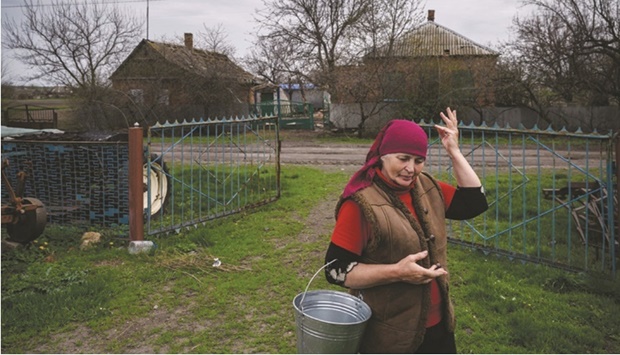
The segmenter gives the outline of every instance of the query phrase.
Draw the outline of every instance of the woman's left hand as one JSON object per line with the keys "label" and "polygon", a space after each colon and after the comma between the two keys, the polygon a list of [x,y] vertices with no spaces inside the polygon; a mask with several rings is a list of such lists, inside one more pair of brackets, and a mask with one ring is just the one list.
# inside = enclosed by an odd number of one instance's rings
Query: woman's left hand
{"label": "woman's left hand", "polygon": [[434,125],[437,131],[441,140],[442,144],[446,150],[449,154],[455,150],[459,150],[459,145],[458,141],[459,137],[458,124],[457,118],[456,111],[457,110],[453,111],[448,107],[446,111],[447,117],[442,111],[440,115],[446,126]]}

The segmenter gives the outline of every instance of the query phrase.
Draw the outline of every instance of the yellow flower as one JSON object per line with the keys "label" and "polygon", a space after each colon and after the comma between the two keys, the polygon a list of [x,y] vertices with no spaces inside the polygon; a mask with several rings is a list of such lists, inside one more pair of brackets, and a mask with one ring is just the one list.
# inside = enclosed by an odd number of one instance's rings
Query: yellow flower
{"label": "yellow flower", "polygon": [[45,250],[45,246],[42,245],[40,246],[39,247],[40,250]]}

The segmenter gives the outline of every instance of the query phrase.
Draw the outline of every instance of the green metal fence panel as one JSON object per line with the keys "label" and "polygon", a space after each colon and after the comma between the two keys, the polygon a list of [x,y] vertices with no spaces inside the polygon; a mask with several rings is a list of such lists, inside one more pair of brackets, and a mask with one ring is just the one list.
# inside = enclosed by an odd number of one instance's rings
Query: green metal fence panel
{"label": "green metal fence panel", "polygon": [[314,109],[312,104],[300,102],[281,101],[278,105],[277,101],[269,101],[265,102],[261,102],[255,106],[255,110],[259,115],[268,116],[272,115],[277,116],[278,114],[278,109],[280,110],[279,127],[285,129],[314,130]]}
{"label": "green metal fence panel", "polygon": [[[616,178],[613,156],[614,134],[603,134],[531,129],[518,129],[460,124],[460,148],[479,175],[486,191],[489,207],[485,213],[471,220],[460,222],[450,221],[451,242],[525,262],[543,263],[570,270],[596,272],[615,275],[618,265],[619,242],[617,217]],[[422,122],[429,135],[429,150],[425,167],[428,171],[441,180],[455,183],[450,163],[432,123]]]}
{"label": "green metal fence panel", "polygon": [[156,234],[166,232],[179,232],[181,228],[197,227],[207,221],[239,212],[274,201],[280,197],[280,160],[278,119],[274,116],[261,117],[237,118],[159,124],[149,128],[147,142],[148,158],[147,169],[155,173],[144,174],[149,197],[145,199],[145,210],[151,211],[152,203],[166,202],[156,215],[146,214],[146,234]]}

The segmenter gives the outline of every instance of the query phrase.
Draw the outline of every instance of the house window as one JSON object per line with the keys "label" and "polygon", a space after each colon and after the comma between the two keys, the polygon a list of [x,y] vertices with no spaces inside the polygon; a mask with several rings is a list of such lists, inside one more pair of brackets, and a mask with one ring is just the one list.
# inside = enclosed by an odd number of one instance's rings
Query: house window
{"label": "house window", "polygon": [[169,106],[170,102],[169,101],[169,90],[167,89],[162,89],[164,90],[160,90],[158,98],[158,104]]}
{"label": "house window", "polygon": [[144,93],[142,89],[130,89],[129,91],[129,95],[134,102],[135,103],[143,104],[144,102]]}

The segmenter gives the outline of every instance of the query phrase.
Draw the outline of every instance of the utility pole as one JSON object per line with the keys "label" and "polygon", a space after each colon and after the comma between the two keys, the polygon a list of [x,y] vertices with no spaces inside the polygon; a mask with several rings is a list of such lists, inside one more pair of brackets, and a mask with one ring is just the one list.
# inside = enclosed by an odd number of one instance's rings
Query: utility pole
{"label": "utility pole", "polygon": [[147,3],[146,10],[146,38],[148,41],[149,37],[149,0],[147,0],[146,3]]}

